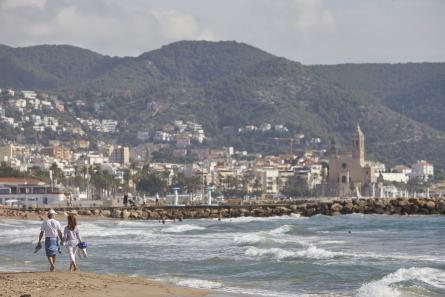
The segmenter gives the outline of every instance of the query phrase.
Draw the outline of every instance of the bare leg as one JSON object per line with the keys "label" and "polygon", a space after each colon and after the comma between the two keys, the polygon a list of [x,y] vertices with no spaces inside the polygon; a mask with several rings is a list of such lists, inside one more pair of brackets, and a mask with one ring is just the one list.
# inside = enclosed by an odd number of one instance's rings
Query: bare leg
{"label": "bare leg", "polygon": [[55,256],[48,256],[48,260],[50,264],[50,270],[52,273],[55,269]]}

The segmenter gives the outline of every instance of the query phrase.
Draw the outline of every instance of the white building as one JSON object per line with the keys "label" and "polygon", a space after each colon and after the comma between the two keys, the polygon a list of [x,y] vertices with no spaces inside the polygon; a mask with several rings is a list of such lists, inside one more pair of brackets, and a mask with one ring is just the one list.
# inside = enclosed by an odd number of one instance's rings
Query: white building
{"label": "white building", "polygon": [[11,206],[35,206],[64,204],[66,200],[62,190],[59,189],[46,184],[38,180],[32,179],[10,178],[0,178],[0,204]]}
{"label": "white building", "polygon": [[166,142],[171,141],[171,135],[169,133],[161,131],[156,131],[154,136],[154,140],[157,141],[163,141],[161,142],[168,141]]}
{"label": "white building", "polygon": [[419,160],[411,166],[412,168],[411,178],[420,178],[427,181],[430,176],[434,176],[434,169],[433,164],[430,163],[424,160]]}
{"label": "white building", "polygon": [[279,171],[277,168],[271,167],[264,167],[256,170],[255,174],[256,176],[260,181],[262,188],[262,192],[269,196],[273,196],[277,194],[278,194],[279,188],[278,184],[279,176]]}
{"label": "white building", "polygon": [[102,131],[105,133],[114,133],[118,124],[117,120],[105,119],[101,121]]}
{"label": "white building", "polygon": [[22,96],[26,99],[36,99],[37,95],[36,92],[32,91],[28,91],[24,90],[25,91],[21,91]]}
{"label": "white building", "polygon": [[261,124],[259,128],[261,132],[271,131],[270,130],[272,129],[272,125],[269,123],[264,123],[262,124]]}
{"label": "white building", "polygon": [[149,132],[147,131],[138,131],[137,134],[137,138],[142,141],[146,141],[149,140],[150,136],[149,137]]}
{"label": "white building", "polygon": [[278,132],[284,133],[288,132],[288,128],[286,126],[279,124],[281,125],[276,125],[274,126],[274,130]]}
{"label": "white building", "polygon": [[382,172],[380,174],[385,181],[396,182],[407,183],[409,179],[409,176],[404,173],[391,172],[391,173]]}

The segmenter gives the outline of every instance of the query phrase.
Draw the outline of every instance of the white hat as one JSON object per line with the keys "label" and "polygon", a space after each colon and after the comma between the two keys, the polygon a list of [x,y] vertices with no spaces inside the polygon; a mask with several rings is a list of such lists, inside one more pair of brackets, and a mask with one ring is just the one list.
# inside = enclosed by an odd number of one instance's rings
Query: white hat
{"label": "white hat", "polygon": [[52,209],[51,208],[48,212],[48,215],[53,215],[58,214]]}

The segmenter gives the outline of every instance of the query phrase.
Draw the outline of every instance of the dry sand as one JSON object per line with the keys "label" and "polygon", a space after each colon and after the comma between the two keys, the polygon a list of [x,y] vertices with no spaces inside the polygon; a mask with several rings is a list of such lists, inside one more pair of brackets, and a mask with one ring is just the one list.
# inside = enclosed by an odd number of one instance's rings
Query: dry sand
{"label": "dry sand", "polygon": [[73,297],[77,296],[86,297],[108,296],[113,297],[127,296],[142,297],[201,297],[206,296],[208,292],[196,289],[177,287],[162,283],[142,278],[137,278],[122,276],[99,275],[94,273],[82,272],[69,273],[69,272],[29,272],[25,273],[0,273],[0,297],[12,296],[17,297],[24,296],[29,297]]}

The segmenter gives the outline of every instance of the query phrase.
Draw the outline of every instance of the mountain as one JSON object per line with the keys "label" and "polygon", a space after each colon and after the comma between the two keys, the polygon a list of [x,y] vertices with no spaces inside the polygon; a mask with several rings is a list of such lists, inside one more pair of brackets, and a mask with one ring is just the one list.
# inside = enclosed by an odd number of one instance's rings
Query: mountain
{"label": "mountain", "polygon": [[[393,164],[401,162],[409,164],[417,159],[426,159],[445,169],[445,162],[441,154],[445,149],[445,130],[437,121],[443,119],[443,99],[445,92],[442,82],[445,71],[442,63],[393,65],[385,64],[367,65],[306,66],[299,63],[275,56],[243,43],[230,42],[182,41],[143,54],[137,57],[110,57],[71,46],[39,46],[23,48],[0,47],[0,87],[9,87],[44,90],[55,93],[68,103],[84,97],[88,105],[79,113],[97,118],[114,118],[126,123],[117,140],[122,143],[136,144],[136,131],[147,128],[152,131],[176,119],[193,120],[203,124],[212,146],[229,145],[260,152],[270,152],[281,148],[273,138],[257,134],[222,133],[224,127],[238,128],[247,124],[260,125],[265,122],[286,125],[290,131],[286,138],[300,132],[310,137],[322,137],[326,142],[332,135],[346,148],[349,144],[355,125],[359,122],[366,135],[368,156]],[[156,111],[146,108],[153,103],[157,106]],[[429,105],[423,104],[427,97]],[[93,109],[99,104],[101,109]],[[406,107],[401,107],[402,100]]]}
{"label": "mountain", "polygon": [[372,96],[382,104],[408,117],[431,126],[438,130],[445,131],[445,63],[407,63],[405,64],[346,64],[329,66],[319,65],[310,67],[313,71],[322,77],[338,84]]}

